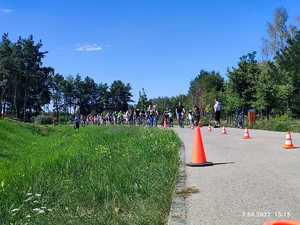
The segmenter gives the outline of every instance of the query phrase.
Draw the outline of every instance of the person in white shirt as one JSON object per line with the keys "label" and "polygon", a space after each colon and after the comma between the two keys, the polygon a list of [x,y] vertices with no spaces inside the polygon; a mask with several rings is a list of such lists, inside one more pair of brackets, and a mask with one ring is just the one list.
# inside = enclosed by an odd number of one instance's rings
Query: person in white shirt
{"label": "person in white shirt", "polygon": [[188,114],[188,118],[190,127],[191,128],[193,129],[194,127],[194,123],[192,110],[190,110]]}
{"label": "person in white shirt", "polygon": [[219,128],[220,124],[220,118],[221,108],[221,104],[219,100],[217,98],[215,101],[214,108],[215,116],[216,126],[218,126]]}

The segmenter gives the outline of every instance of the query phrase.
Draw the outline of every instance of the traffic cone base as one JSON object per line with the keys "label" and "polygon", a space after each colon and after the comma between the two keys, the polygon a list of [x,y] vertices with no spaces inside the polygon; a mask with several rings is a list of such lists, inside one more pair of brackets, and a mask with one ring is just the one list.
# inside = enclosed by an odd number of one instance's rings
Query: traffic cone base
{"label": "traffic cone base", "polygon": [[245,138],[244,137],[240,140],[246,140],[244,141],[248,140],[251,140],[252,138],[251,137]]}
{"label": "traffic cone base", "polygon": [[285,145],[284,143],[283,148],[288,149],[293,149],[294,147],[293,143],[292,145]]}
{"label": "traffic cone base", "polygon": [[276,221],[272,221],[264,223],[264,225],[300,225],[300,221],[284,220],[278,220]]}
{"label": "traffic cone base", "polygon": [[222,134],[225,135],[227,135],[228,134],[227,129],[223,126],[222,130]]}
{"label": "traffic cone base", "polygon": [[248,128],[245,128],[244,133],[242,140],[247,140],[251,139]]}
{"label": "traffic cone base", "polygon": [[296,146],[293,145],[291,133],[289,131],[288,134],[286,136],[285,142],[283,146],[283,148],[287,149],[288,150],[292,149]]}
{"label": "traffic cone base", "polygon": [[195,167],[202,167],[211,166],[214,164],[211,162],[198,163],[194,163],[190,162],[192,163],[186,163],[186,166]]}

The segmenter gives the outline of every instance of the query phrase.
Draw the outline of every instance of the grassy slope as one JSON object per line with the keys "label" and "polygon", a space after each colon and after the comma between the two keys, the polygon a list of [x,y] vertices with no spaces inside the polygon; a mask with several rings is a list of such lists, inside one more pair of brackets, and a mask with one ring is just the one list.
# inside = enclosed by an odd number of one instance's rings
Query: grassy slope
{"label": "grassy slope", "polygon": [[292,119],[280,120],[272,118],[273,119],[267,120],[257,120],[254,126],[255,129],[260,129],[264,130],[277,131],[288,132],[286,131],[300,132],[300,121],[295,119]]}
{"label": "grassy slope", "polygon": [[77,132],[70,127],[47,128],[43,127],[36,128],[32,126],[8,121],[0,121],[0,220],[0,224],[103,224],[122,225],[131,224],[156,225],[163,224],[168,211],[172,190],[176,179],[178,164],[178,153],[179,141],[173,132],[154,129],[115,127],[111,128],[102,128],[94,127],[84,128]]}

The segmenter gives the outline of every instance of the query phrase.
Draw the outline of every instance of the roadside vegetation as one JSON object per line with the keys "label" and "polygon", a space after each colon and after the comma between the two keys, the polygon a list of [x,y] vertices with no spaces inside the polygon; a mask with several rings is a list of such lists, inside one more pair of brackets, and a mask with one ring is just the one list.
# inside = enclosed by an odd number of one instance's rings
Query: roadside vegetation
{"label": "roadside vegetation", "polygon": [[176,181],[179,157],[178,152],[180,142],[174,132],[136,127],[90,127],[82,128],[78,131],[68,126],[58,126],[54,127],[38,126],[5,120],[1,120],[0,128],[0,224],[18,225],[25,224],[43,225],[52,224],[58,225],[63,224],[82,225],[86,224],[113,225],[164,224],[168,213],[172,192]]}
{"label": "roadside vegetation", "polygon": [[[289,18],[287,10],[283,8],[279,8],[274,11],[274,19],[266,24],[266,35],[263,39],[259,55],[258,51],[245,52],[238,60],[235,66],[229,65],[226,74],[221,74],[216,71],[201,70],[191,82],[187,93],[171,97],[160,97],[153,99],[148,99],[144,88],[139,93],[139,98],[136,105],[132,104],[132,94],[131,85],[118,80],[114,81],[110,84],[96,82],[90,77],[82,75],[68,76],[55,72],[55,68],[43,66],[43,61],[47,55],[46,51],[41,50],[43,46],[41,41],[35,42],[32,35],[27,38],[20,37],[17,41],[12,41],[7,33],[4,33],[0,42],[0,111],[1,117],[16,118],[20,120],[46,124],[56,124],[67,123],[77,115],[85,116],[106,115],[113,112],[124,112],[138,109],[146,112],[150,103],[154,103],[160,115],[167,111],[171,111],[175,117],[175,108],[181,102],[187,111],[192,110],[195,105],[199,107],[202,115],[202,123],[207,124],[212,117],[214,111],[213,107],[215,98],[220,99],[222,106],[221,116],[223,120],[232,121],[239,115],[246,116],[249,110],[255,111],[256,117],[260,119],[255,126],[261,129],[281,130],[295,128],[294,120],[300,118],[300,71],[299,67],[300,57],[300,20],[295,18]],[[277,116],[288,116],[289,120],[283,126],[281,121],[277,122]],[[248,126],[245,122],[242,126]]]}
{"label": "roadside vegetation", "polygon": [[[195,104],[200,107],[202,114],[202,119],[204,124],[213,118],[214,109],[213,108],[215,98],[219,98],[222,104],[222,110],[221,115],[223,120],[229,125],[233,125],[233,119],[239,115],[247,116],[248,110],[255,110],[258,120],[255,127],[260,129],[277,130],[285,131],[289,129],[299,130],[297,120],[300,116],[300,35],[299,18],[289,18],[287,10],[283,8],[279,8],[274,11],[273,20],[267,23],[266,30],[267,36],[263,38],[261,53],[259,54],[259,50],[247,53],[247,52],[238,59],[235,67],[229,65],[226,74],[221,74],[215,71],[209,71],[201,70],[195,78],[190,83],[189,91],[186,95],[182,95],[171,97],[162,97],[153,100],[157,104],[160,111],[165,108],[174,109],[180,100],[187,110],[191,110]],[[246,119],[243,126],[247,126]],[[287,119],[282,120],[282,116]]]}

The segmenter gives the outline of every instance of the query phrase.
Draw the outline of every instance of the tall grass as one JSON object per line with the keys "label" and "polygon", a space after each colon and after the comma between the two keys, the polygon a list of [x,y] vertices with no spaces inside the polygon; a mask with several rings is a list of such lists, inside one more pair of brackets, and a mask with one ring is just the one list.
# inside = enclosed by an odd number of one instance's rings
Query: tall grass
{"label": "tall grass", "polygon": [[283,115],[281,116],[271,117],[269,120],[265,119],[257,120],[254,125],[255,130],[256,129],[269,130],[273,131],[277,131],[288,132],[286,131],[300,132],[300,120],[288,117],[287,115]]}
{"label": "tall grass", "polygon": [[115,127],[107,127],[103,128],[93,127],[83,128],[78,132],[67,126],[51,128],[34,126],[6,121],[0,121],[0,224],[56,224],[73,224],[138,225],[155,225],[164,224],[177,174],[179,156],[178,155],[179,140],[173,132],[154,129]]}

